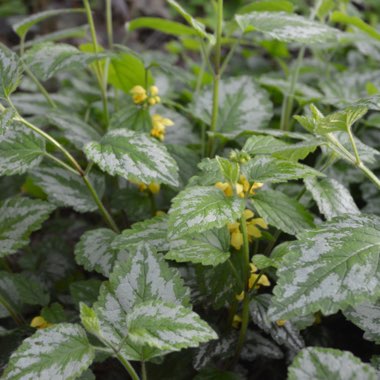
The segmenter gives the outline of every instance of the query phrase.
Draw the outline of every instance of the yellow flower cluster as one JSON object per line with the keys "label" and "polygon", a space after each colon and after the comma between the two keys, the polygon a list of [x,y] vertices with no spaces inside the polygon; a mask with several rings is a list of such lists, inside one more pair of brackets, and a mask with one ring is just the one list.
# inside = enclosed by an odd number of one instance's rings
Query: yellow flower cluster
{"label": "yellow flower cluster", "polygon": [[33,318],[30,324],[31,327],[38,329],[43,329],[52,326],[52,324],[48,322],[41,316],[37,316]]}
{"label": "yellow flower cluster", "polygon": [[159,193],[160,189],[160,184],[153,182],[149,184],[147,184],[140,182],[142,183],[137,183],[139,190],[139,191],[143,192],[145,191],[149,191],[153,194],[155,194]]}
{"label": "yellow flower cluster", "polygon": [[[260,238],[262,235],[260,230],[258,227],[265,229],[269,228],[267,224],[262,218],[253,218],[254,214],[251,210],[247,209],[243,211],[246,221],[246,225],[249,241],[251,241],[255,238]],[[228,227],[231,237],[231,246],[238,250],[242,247],[243,243],[243,235],[240,229],[240,222],[228,223]]]}
{"label": "yellow flower cluster", "polygon": [[169,127],[174,125],[173,121],[167,118],[162,117],[161,115],[156,114],[152,116],[152,123],[151,136],[156,138],[161,141],[163,141],[165,136],[166,131],[166,127]]}
{"label": "yellow flower cluster", "polygon": [[150,105],[155,105],[159,103],[160,103],[159,90],[156,86],[151,86],[149,89],[149,93],[147,92],[145,88],[139,85],[137,85],[132,88],[130,92],[132,96],[132,98],[135,104],[142,104],[147,102]]}
{"label": "yellow flower cluster", "polygon": [[[253,195],[255,194],[255,191],[263,186],[263,184],[259,182],[254,182],[251,186],[247,178],[243,175],[241,175],[238,182],[235,185],[235,190],[237,195],[242,198],[245,198],[248,194]],[[216,187],[224,192],[226,196],[230,197],[234,194],[234,190],[231,184],[226,182],[225,183],[221,182],[217,182],[214,187]]]}

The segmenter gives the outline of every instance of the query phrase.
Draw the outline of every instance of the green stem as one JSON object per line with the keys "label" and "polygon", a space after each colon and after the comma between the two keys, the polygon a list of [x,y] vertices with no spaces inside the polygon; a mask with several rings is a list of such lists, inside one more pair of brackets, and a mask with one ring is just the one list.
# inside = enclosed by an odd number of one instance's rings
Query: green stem
{"label": "green stem", "polygon": [[20,56],[22,56],[24,54],[25,50],[25,41],[26,35],[25,33],[21,36],[20,41],[20,47],[19,45],[20,51]]}
{"label": "green stem", "polygon": [[63,161],[51,154],[47,152],[45,152],[44,155],[50,159],[54,161],[61,166],[67,170],[71,172],[76,175],[79,175],[79,173],[74,169],[70,166],[68,165]]}
{"label": "green stem", "polygon": [[[103,73],[100,61],[97,59],[95,65],[96,69],[97,77],[101,93],[101,96],[103,105],[103,109],[107,127],[109,122],[108,100],[107,95],[106,86],[104,86]],[[98,44],[94,22],[90,5],[88,0],[83,0],[84,5],[91,34],[94,52],[99,54]]]}
{"label": "green stem", "polygon": [[[221,75],[220,69],[221,61],[222,34],[223,22],[223,0],[218,0],[217,13],[216,39],[215,52],[215,65],[214,69],[213,90],[213,99],[212,114],[210,130],[213,134],[217,128],[219,105],[219,91]],[[211,155],[213,151],[214,147],[214,136],[209,136],[209,154]]]}
{"label": "green stem", "polygon": [[13,309],[13,308],[5,298],[0,294],[0,304],[5,308],[16,323],[18,325],[22,326],[25,322],[22,316],[18,314],[16,310]]}
{"label": "green stem", "polygon": [[138,375],[129,361],[127,361],[119,352],[115,353],[115,354],[117,358],[122,364],[125,368],[129,374],[132,380],[140,380]]}
{"label": "green stem", "polygon": [[112,0],[106,0],[106,20],[107,30],[108,44],[110,49],[114,48],[113,47],[113,35],[112,16]]}
{"label": "green stem", "polygon": [[148,379],[147,374],[146,366],[145,361],[142,361],[141,364],[142,380],[146,380]]}
{"label": "green stem", "polygon": [[356,160],[356,164],[358,167],[361,163],[361,160],[359,154],[354,138],[351,128],[347,128],[347,130],[352,147],[353,148]]}

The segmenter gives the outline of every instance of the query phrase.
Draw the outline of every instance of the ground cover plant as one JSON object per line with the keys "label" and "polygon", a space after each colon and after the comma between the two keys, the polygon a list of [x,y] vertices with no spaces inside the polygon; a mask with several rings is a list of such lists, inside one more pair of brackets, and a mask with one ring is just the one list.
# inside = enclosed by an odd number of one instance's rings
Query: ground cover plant
{"label": "ground cover plant", "polygon": [[[380,368],[380,117],[380,52],[379,5],[376,1],[318,0],[312,3],[300,0],[222,1],[167,1],[163,8],[167,17],[135,16],[126,23],[121,41],[114,39],[115,3],[104,0],[103,39],[93,11],[96,5],[86,0],[76,8],[51,9],[18,18],[12,26],[20,42],[0,45],[0,379],[134,379],[196,380],[279,379],[378,379]],[[40,26],[55,18],[76,18],[81,25],[39,35]],[[0,10],[7,17],[13,9],[7,2]]]}

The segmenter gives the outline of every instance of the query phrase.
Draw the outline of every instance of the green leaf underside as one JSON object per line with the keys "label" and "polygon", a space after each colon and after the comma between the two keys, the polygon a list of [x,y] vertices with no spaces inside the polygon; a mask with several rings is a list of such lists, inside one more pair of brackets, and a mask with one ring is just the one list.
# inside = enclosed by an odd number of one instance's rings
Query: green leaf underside
{"label": "green leaf underside", "polygon": [[92,142],[86,145],[85,152],[88,158],[98,164],[101,169],[112,175],[119,175],[131,181],[149,183],[156,182],[174,186],[178,186],[178,168],[176,162],[169,154],[164,146],[153,139],[144,134],[122,129],[117,129],[111,131],[104,136],[100,142]]}
{"label": "green leaf underside", "polygon": [[170,246],[167,238],[168,224],[168,215],[158,216],[151,219],[133,224],[130,229],[126,229],[121,234],[116,236],[111,245],[112,249],[128,249],[129,247],[138,245],[143,241],[147,243],[160,252],[169,250]]}
{"label": "green leaf underside", "polygon": [[292,161],[304,160],[309,154],[315,151],[319,144],[317,141],[308,141],[290,144],[282,141],[271,136],[261,136],[259,135],[250,137],[246,142],[242,150],[252,155],[270,155],[276,158]]}
{"label": "green leaf underside", "polygon": [[323,174],[308,166],[291,161],[288,161],[267,156],[257,156],[242,166],[242,173],[246,176],[249,181],[278,183],[310,177],[322,176]]}
{"label": "green leaf underside", "polygon": [[301,350],[288,370],[288,380],[325,380],[329,379],[340,380],[377,380],[376,370],[368,364],[362,363],[359,359],[349,352],[332,349],[316,347],[311,347]]}
{"label": "green leaf underside", "polygon": [[344,315],[353,323],[363,330],[364,330],[364,338],[373,341],[377,344],[380,344],[380,302],[379,301],[371,303],[366,302],[352,308],[350,308],[344,311]]}
{"label": "green leaf underside", "polygon": [[18,56],[4,45],[0,43],[0,97],[8,97],[11,93],[15,91],[21,79],[22,73],[22,68]]}
{"label": "green leaf underside", "polygon": [[0,133],[0,175],[8,175],[23,174],[29,169],[39,165],[45,152],[45,141],[29,129],[23,126],[14,124],[5,130],[3,134]]}
{"label": "green leaf underside", "polygon": [[175,351],[189,347],[195,347],[202,343],[218,338],[214,331],[209,327],[207,323],[201,320],[199,316],[188,308],[178,305],[170,303],[165,303],[161,301],[149,301],[138,305],[127,315],[127,322],[129,337],[135,343],[141,345],[147,345],[158,349],[162,351]]}
{"label": "green leaf underside", "polygon": [[44,221],[48,218],[50,214],[55,208],[54,206],[46,202],[24,198],[9,198],[0,204],[0,258],[15,253],[18,249],[28,245],[30,233],[39,229]]}
{"label": "green leaf underside", "polygon": [[359,214],[360,215],[345,215],[319,225],[315,229],[299,234],[298,240],[288,245],[288,252],[285,256],[278,272],[279,280],[273,292],[275,296],[269,313],[272,319],[286,319],[298,316],[303,316],[320,310],[326,316],[351,306],[355,306],[365,301],[376,300],[380,293],[380,272],[379,268],[380,248],[380,218],[376,216]]}
{"label": "green leaf underside", "polygon": [[214,229],[201,234],[192,235],[171,243],[170,251],[165,256],[166,259],[173,260],[177,262],[191,262],[195,264],[209,265],[214,266],[221,264],[229,258],[230,254],[229,250],[230,242],[229,231],[225,228],[220,229]]}
{"label": "green leaf underside", "polygon": [[[273,115],[273,106],[269,98],[268,92],[257,84],[252,77],[246,76],[235,77],[221,80],[220,87],[219,106],[217,132],[229,132],[236,136],[240,133],[247,130],[257,130],[266,127]],[[193,113],[199,118],[207,124],[211,123],[212,114],[211,116],[213,93],[211,88],[203,91],[195,100],[192,106]]]}
{"label": "green leaf underside", "polygon": [[107,277],[109,276],[116,261],[125,259],[127,255],[127,251],[116,251],[111,248],[111,244],[118,235],[110,229],[101,228],[94,230],[88,231],[82,235],[80,240],[75,249],[75,255],[77,263],[84,266],[85,269],[89,271],[95,271],[102,274]]}
{"label": "green leaf underside", "polygon": [[139,244],[125,262],[121,262],[110,276],[109,282],[102,285],[98,301],[94,304],[93,309],[98,321],[99,329],[98,334],[113,347],[120,347],[121,354],[127,359],[138,360],[148,359],[160,354],[159,350],[131,341],[128,335],[128,315],[133,312],[135,307],[145,302],[153,301],[160,301],[174,305],[180,305],[187,306],[189,302],[188,290],[183,286],[183,282],[176,270],[170,268],[163,258],[156,254],[148,244]]}
{"label": "green leaf underside", "polygon": [[[65,169],[55,164],[48,163],[50,164],[42,164],[31,172],[31,176],[35,181],[37,185],[41,187],[48,196],[49,201],[59,206],[71,207],[78,212],[88,212],[97,210],[97,206],[84,182],[80,176]],[[89,176],[90,181],[93,185],[97,192],[99,197],[102,197],[105,190],[105,181],[103,175],[92,171]]]}
{"label": "green leaf underside", "polygon": [[105,58],[102,54],[86,53],[82,52],[75,47],[74,46],[62,43],[45,42],[37,45],[28,50],[23,59],[32,72],[40,79],[44,81],[48,80],[59,72],[65,70],[73,70],[82,68],[97,59]]}
{"label": "green leaf underside", "polygon": [[308,191],[312,194],[313,198],[317,204],[320,211],[326,218],[327,220],[331,220],[333,217],[345,214],[358,214],[360,212],[347,188],[334,179],[329,178],[325,178],[318,180],[315,178],[309,178],[305,180],[305,185]]}
{"label": "green leaf underside", "polygon": [[2,377],[3,380],[10,380],[59,379],[72,380],[76,378],[89,367],[95,356],[94,351],[87,339],[86,333],[79,325],[63,323],[38,331],[30,337],[24,340],[20,347],[13,353]]}
{"label": "green leaf underside", "polygon": [[267,223],[291,235],[295,235],[300,232],[314,227],[313,218],[307,209],[297,201],[278,191],[272,190],[265,190],[257,193],[252,199],[252,203],[259,214]]}
{"label": "green leaf underside", "polygon": [[168,226],[170,239],[174,239],[195,233],[204,232],[213,228],[222,228],[227,222],[232,222],[238,219],[244,209],[245,204],[245,200],[235,197],[226,197],[222,191],[214,187],[206,187],[196,186],[184,190],[175,197],[169,215],[169,221]]}
{"label": "green leaf underside", "polygon": [[291,14],[284,12],[254,12],[244,15],[237,15],[235,18],[243,32],[247,31],[256,30],[261,32],[271,38],[286,42],[293,42],[311,44],[336,42],[339,35],[340,31],[318,22],[309,20],[306,18],[295,14]]}

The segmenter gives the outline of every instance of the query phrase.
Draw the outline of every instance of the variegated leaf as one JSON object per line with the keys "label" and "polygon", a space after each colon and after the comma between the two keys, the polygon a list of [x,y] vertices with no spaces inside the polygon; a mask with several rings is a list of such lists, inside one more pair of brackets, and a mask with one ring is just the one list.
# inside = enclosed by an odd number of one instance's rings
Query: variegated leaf
{"label": "variegated leaf", "polygon": [[128,314],[127,319],[128,336],[131,341],[139,345],[145,345],[156,348],[162,351],[177,351],[183,348],[196,347],[200,344],[213,339],[218,339],[216,333],[210,328],[208,324],[201,319],[198,314],[194,313],[191,309],[177,304],[160,301],[149,301],[138,305]]}
{"label": "variegated leaf", "polygon": [[74,380],[89,367],[95,357],[94,350],[88,341],[85,331],[79,325],[63,323],[53,326],[49,328],[38,331],[33,335],[25,340],[17,350],[12,354],[9,362],[2,376],[2,380],[19,380],[51,379]]}
{"label": "variegated leaf", "polygon": [[[240,76],[222,80],[220,86],[219,106],[217,132],[230,133],[235,136],[244,131],[256,130],[265,128],[273,115],[273,106],[270,100],[267,91],[259,86],[251,76]],[[193,113],[205,123],[210,125],[211,121],[211,115],[213,94],[212,87],[203,91],[200,95],[196,97],[192,106]]]}
{"label": "variegated leaf", "polygon": [[183,286],[183,282],[177,271],[169,267],[167,263],[147,244],[142,243],[130,251],[130,255],[126,261],[120,263],[111,274],[108,282],[102,285],[98,301],[94,304],[92,316],[89,320],[91,324],[91,332],[101,336],[103,340],[114,347],[120,347],[120,351],[124,358],[135,360],[145,360],[163,353],[159,350],[131,341],[128,334],[128,316],[134,309],[138,305],[152,300],[166,302],[171,304],[187,306],[189,302],[188,290]]}
{"label": "variegated leaf", "polygon": [[14,122],[11,127],[6,129],[3,133],[0,133],[0,175],[6,175],[23,174],[29,169],[39,165],[45,152],[45,144],[44,140],[31,130],[21,125],[16,125]]}
{"label": "variegated leaf", "polygon": [[229,222],[232,222],[239,218],[245,206],[245,200],[235,197],[226,197],[222,191],[214,187],[207,187],[195,186],[183,190],[178,196],[174,198],[172,207],[169,213],[169,221],[168,225],[169,231],[169,237],[173,240],[184,236],[207,231],[213,228],[220,228],[224,226]]}
{"label": "variegated leaf", "polygon": [[0,204],[0,258],[15,253],[18,249],[28,245],[30,233],[39,229],[44,221],[48,218],[50,214],[55,208],[54,206],[46,202],[24,198],[9,198]]}
{"label": "variegated leaf", "polygon": [[88,231],[82,235],[80,240],[75,248],[75,254],[77,263],[84,266],[85,269],[89,271],[95,271],[102,274],[108,278],[116,262],[120,260],[124,260],[129,253],[125,250],[112,249],[112,243],[119,235],[109,229],[102,228],[94,230]]}
{"label": "variegated leaf", "polygon": [[141,182],[148,183],[155,182],[162,183],[173,186],[179,186],[178,167],[175,161],[169,154],[164,146],[152,138],[149,137],[145,134],[123,129],[116,129],[107,133],[100,142],[92,142],[86,145],[85,151],[88,158],[98,164],[100,168],[111,175],[118,175],[135,182]]}
{"label": "variegated leaf", "polygon": [[230,254],[229,250],[230,246],[230,236],[226,227],[221,229],[214,229],[200,234],[190,235],[170,243],[170,251],[165,256],[166,259],[173,260],[177,262],[189,262],[197,264],[216,266],[228,260]]}
{"label": "variegated leaf", "polygon": [[377,344],[380,344],[380,302],[379,301],[375,302],[366,302],[352,308],[350,308],[344,311],[344,315],[353,323],[363,330],[364,330],[364,338],[373,341]]}
{"label": "variegated leaf", "polygon": [[336,42],[339,35],[340,31],[317,21],[313,21],[301,16],[284,12],[252,12],[244,15],[236,15],[236,19],[242,31],[246,32],[254,30],[260,31],[270,38],[276,39],[285,42],[294,42],[307,44],[307,45],[319,43]]}
{"label": "variegated leaf", "polygon": [[312,194],[313,198],[317,204],[320,211],[326,218],[327,220],[331,220],[333,217],[345,214],[356,214],[360,213],[358,208],[348,189],[334,179],[328,178],[324,178],[319,180],[315,178],[307,178],[305,181],[305,185],[308,191]]}
{"label": "variegated leaf", "polygon": [[315,229],[297,235],[299,240],[292,243],[287,246],[288,251],[277,273],[279,277],[277,284],[273,292],[275,296],[268,314],[273,319],[288,319],[294,317],[307,315],[320,310],[326,316],[351,306],[355,306],[365,301],[376,300],[380,295],[380,217],[360,214],[337,217],[328,222],[318,225]]}
{"label": "variegated leaf", "polygon": [[[70,207],[79,212],[88,212],[97,210],[97,206],[88,189],[80,176],[61,167],[56,164],[48,163],[44,163],[31,172],[31,176],[35,181],[37,185],[41,187],[48,196],[49,201],[59,206]],[[100,173],[93,171],[89,176],[90,181],[96,190],[99,197],[102,197],[105,190],[105,183],[104,176]]]}
{"label": "variegated leaf", "polygon": [[299,352],[288,370],[288,380],[325,380],[329,379],[340,380],[377,380],[377,375],[376,370],[369,365],[362,362],[350,352],[318,347],[308,347]]}
{"label": "variegated leaf", "polygon": [[7,97],[13,92],[17,89],[18,85],[21,80],[22,74],[22,66],[18,57],[16,53],[13,52],[0,42],[0,97]]}

